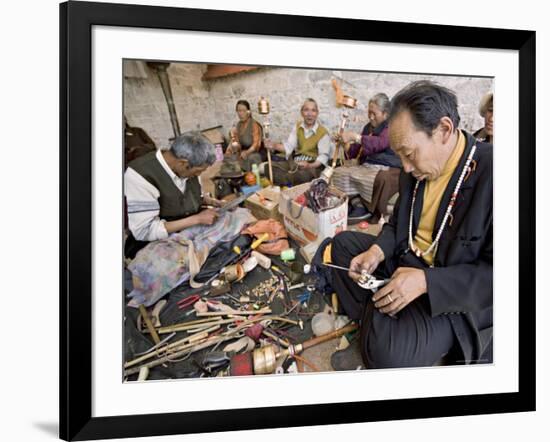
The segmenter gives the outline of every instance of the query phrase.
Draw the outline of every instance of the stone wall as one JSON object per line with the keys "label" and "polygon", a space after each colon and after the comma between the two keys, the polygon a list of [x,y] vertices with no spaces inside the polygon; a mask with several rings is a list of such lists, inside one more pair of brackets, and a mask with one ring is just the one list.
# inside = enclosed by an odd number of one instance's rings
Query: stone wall
{"label": "stone wall", "polygon": [[[484,124],[477,111],[479,101],[484,94],[492,89],[493,79],[479,78],[370,72],[319,70],[282,68],[263,68],[218,79],[203,81],[202,77],[206,69],[206,64],[172,63],[168,69],[178,120],[182,131],[201,129],[222,125],[224,134],[236,123],[235,102],[241,98],[250,101],[254,117],[261,122],[263,118],[257,114],[257,103],[261,95],[268,98],[271,105],[271,138],[277,141],[285,139],[292,127],[300,118],[299,108],[305,98],[312,97],[318,102],[320,109],[320,121],[332,131],[336,131],[339,125],[342,109],[335,107],[335,95],[331,83],[331,78],[341,78],[343,92],[358,99],[358,108],[350,112],[352,119],[349,129],[360,131],[367,121],[366,108],[370,97],[379,92],[384,92],[390,97],[410,82],[421,79],[433,80],[455,91],[458,97],[462,128],[472,132]],[[167,148],[173,133],[165,100],[156,74],[142,64],[141,75],[136,75],[131,65],[125,66],[124,103],[125,113],[130,124],[145,129],[160,147]]]}

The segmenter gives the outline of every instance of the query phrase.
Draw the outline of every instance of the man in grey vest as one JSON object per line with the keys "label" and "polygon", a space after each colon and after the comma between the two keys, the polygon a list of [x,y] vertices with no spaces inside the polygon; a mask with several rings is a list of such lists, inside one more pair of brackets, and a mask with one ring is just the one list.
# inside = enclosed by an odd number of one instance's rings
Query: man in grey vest
{"label": "man in grey vest", "polygon": [[219,206],[218,200],[202,196],[199,175],[215,161],[215,148],[204,136],[197,132],[187,132],[176,138],[169,150],[151,152],[130,162],[124,176],[125,194],[128,206],[128,225],[130,232],[125,245],[125,257],[134,258],[137,252],[149,242],[166,238],[170,234],[198,224],[212,225],[218,217],[216,210],[212,209],[200,210],[203,203]]}

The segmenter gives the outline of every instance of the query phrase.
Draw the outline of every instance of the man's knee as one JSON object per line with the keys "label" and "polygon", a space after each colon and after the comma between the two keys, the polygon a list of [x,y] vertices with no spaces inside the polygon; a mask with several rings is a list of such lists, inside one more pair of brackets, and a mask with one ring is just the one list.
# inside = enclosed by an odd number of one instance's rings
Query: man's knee
{"label": "man's knee", "polygon": [[373,315],[368,318],[361,331],[363,334],[364,353],[367,359],[365,363],[367,367],[375,369],[431,366],[450,350],[454,343],[451,331],[441,328],[430,336],[421,333],[415,325],[409,322],[403,323],[402,318],[397,320],[373,311]]}
{"label": "man's knee", "polygon": [[361,253],[366,251],[373,243],[376,237],[364,233],[349,231],[344,231],[336,234],[332,242],[331,258],[333,263],[344,266],[348,265],[350,260]]}
{"label": "man's knee", "polygon": [[414,366],[414,361],[409,360],[403,352],[399,350],[399,346],[393,345],[391,340],[384,334],[374,333],[369,329],[363,341],[365,346],[364,353],[368,359],[364,363],[368,369],[397,368]]}
{"label": "man's knee", "polygon": [[338,265],[346,266],[349,265],[350,260],[354,257],[350,252],[350,245],[353,241],[354,232],[347,231],[343,231],[334,236],[332,243],[331,252],[331,256],[332,262]]}

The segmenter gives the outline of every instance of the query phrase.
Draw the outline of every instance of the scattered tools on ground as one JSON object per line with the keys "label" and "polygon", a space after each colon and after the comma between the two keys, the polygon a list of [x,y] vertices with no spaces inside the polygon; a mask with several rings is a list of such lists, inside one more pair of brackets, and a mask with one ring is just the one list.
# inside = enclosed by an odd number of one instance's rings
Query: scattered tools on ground
{"label": "scattered tools on ground", "polygon": [[297,283],[299,284],[295,284],[289,287],[288,288],[289,291],[296,289],[301,288],[305,286],[305,283]]}
{"label": "scattered tools on ground", "polygon": [[177,302],[178,309],[183,310],[187,309],[189,307],[193,306],[196,302],[200,300],[201,298],[197,293],[196,295],[192,295],[178,301]]}
{"label": "scattered tools on ground", "polygon": [[251,253],[251,257],[255,257],[261,267],[265,269],[269,269],[271,266],[271,259],[266,256],[255,250]]}
{"label": "scattered tools on ground", "polygon": [[[161,326],[160,318],[160,314],[163,309],[166,305],[167,301],[163,299],[157,302],[152,309],[150,313],[150,318],[152,323],[155,328],[157,328]],[[138,330],[143,331],[146,327],[145,321],[141,313],[138,316],[137,322]]]}
{"label": "scattered tools on ground", "polygon": [[[285,250],[282,257],[295,264],[284,262],[277,255],[273,258],[277,265],[269,258],[255,250],[261,244],[269,238],[269,233],[259,235],[248,247],[235,247],[232,256],[220,267],[220,271],[200,287],[188,291],[186,296],[171,304],[169,325],[161,324],[159,314],[163,306],[154,306],[159,309],[153,314],[141,306],[138,320],[145,322],[144,326],[137,325],[140,331],[151,336],[154,344],[144,351],[132,354],[134,358],[124,363],[124,377],[137,375],[141,379],[146,379],[150,370],[157,366],[180,362],[188,367],[192,376],[225,376],[239,371],[238,357],[242,358],[241,370],[243,374],[262,374],[275,372],[275,360],[279,357],[293,356],[307,346],[311,340],[295,344],[311,335],[310,327],[304,327],[304,321],[309,321],[320,305],[317,300],[309,307],[311,297],[315,290],[310,280],[304,280],[303,265],[292,248]],[[314,365],[294,357],[279,372],[297,371],[307,365],[314,370]],[[253,271],[266,278],[250,287],[245,280],[246,274]]]}
{"label": "scattered tools on ground", "polygon": [[236,264],[242,260],[258,247],[265,241],[269,239],[269,233],[264,233],[251,243],[248,247],[243,250],[237,247],[233,251],[235,254],[229,257],[221,266],[219,272],[216,273],[205,282],[204,281],[203,287],[209,286],[212,282],[220,277],[220,275],[224,275],[225,281],[230,283],[242,280],[246,273],[241,264]]}

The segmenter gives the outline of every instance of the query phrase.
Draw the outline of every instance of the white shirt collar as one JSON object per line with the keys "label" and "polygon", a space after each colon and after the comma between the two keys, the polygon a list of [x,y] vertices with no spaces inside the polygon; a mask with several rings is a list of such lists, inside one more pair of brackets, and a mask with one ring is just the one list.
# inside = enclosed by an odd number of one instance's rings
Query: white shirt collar
{"label": "white shirt collar", "polygon": [[311,128],[307,128],[303,120],[300,125],[304,130],[304,132],[311,132],[315,133],[319,127],[319,123],[317,119],[315,123]]}
{"label": "white shirt collar", "polygon": [[162,150],[158,149],[156,153],[156,157],[159,162],[163,168],[167,173],[173,181],[182,183],[186,182],[187,178],[182,178],[176,175],[166,162],[166,161],[162,153]]}

